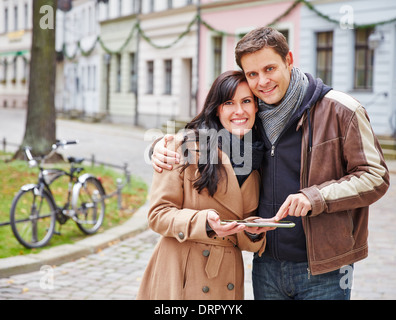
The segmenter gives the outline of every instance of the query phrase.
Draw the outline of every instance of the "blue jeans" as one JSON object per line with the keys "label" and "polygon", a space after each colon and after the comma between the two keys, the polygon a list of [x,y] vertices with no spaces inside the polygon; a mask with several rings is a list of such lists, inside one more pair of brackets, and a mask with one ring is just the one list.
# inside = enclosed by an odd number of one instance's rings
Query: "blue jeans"
{"label": "blue jeans", "polygon": [[252,275],[254,296],[256,300],[350,300],[353,265],[346,269],[342,268],[331,272],[314,276],[308,273],[308,262],[298,262],[278,261],[266,256],[259,257],[255,254],[253,265]]}

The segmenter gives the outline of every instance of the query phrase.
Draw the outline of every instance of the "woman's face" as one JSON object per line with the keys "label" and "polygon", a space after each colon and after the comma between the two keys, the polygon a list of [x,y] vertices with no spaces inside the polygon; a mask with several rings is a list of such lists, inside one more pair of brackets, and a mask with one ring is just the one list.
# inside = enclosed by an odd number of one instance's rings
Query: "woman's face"
{"label": "woman's face", "polygon": [[238,85],[234,97],[230,100],[225,102],[217,108],[217,115],[223,127],[236,136],[243,137],[246,133],[250,131],[254,124],[255,120],[255,115],[258,110],[254,98],[253,94],[248,86],[247,82],[243,82]]}

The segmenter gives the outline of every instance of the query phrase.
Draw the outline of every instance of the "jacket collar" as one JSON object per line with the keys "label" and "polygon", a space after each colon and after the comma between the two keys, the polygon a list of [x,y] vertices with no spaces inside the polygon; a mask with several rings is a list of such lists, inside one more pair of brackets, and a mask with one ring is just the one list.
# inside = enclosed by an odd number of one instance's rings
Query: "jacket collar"
{"label": "jacket collar", "polygon": [[306,94],[300,107],[296,113],[296,117],[300,119],[297,126],[297,130],[299,129],[306,118],[306,116],[314,105],[326,95],[332,88],[324,83],[320,78],[315,79],[310,73],[305,73],[309,81],[309,85]]}

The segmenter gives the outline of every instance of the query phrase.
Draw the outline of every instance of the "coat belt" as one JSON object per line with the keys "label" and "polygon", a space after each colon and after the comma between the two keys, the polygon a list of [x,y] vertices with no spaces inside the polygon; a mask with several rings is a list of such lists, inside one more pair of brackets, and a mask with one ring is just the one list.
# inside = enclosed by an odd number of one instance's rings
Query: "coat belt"
{"label": "coat belt", "polygon": [[236,239],[233,237],[222,238],[216,237],[206,241],[201,241],[211,245],[209,254],[207,262],[205,267],[205,271],[209,279],[217,277],[224,255],[225,247],[235,247]]}

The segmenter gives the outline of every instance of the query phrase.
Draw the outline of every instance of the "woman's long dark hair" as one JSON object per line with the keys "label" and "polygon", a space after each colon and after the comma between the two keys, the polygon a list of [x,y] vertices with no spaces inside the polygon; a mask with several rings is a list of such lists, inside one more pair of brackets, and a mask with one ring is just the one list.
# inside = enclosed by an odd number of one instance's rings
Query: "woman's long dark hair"
{"label": "woman's long dark hair", "polygon": [[[219,119],[217,112],[219,106],[228,101],[233,99],[238,85],[247,81],[242,71],[228,71],[221,74],[213,83],[205,101],[202,111],[189,123],[185,127],[190,133],[185,136],[185,141],[189,139],[191,141],[191,130],[195,136],[195,141],[199,141],[199,130],[210,130],[215,129],[217,133],[224,128]],[[206,159],[199,158],[198,165],[198,170],[200,175],[195,181],[193,185],[195,189],[197,189],[199,193],[206,188],[212,197],[217,190],[217,186],[225,171],[221,161],[221,157],[218,150],[210,150],[213,148],[221,149],[221,141],[218,141],[220,135],[210,135],[209,133],[206,146],[200,146],[201,150],[206,147]],[[184,171],[189,166],[189,162],[183,168]],[[215,156],[216,161],[212,161]]]}

